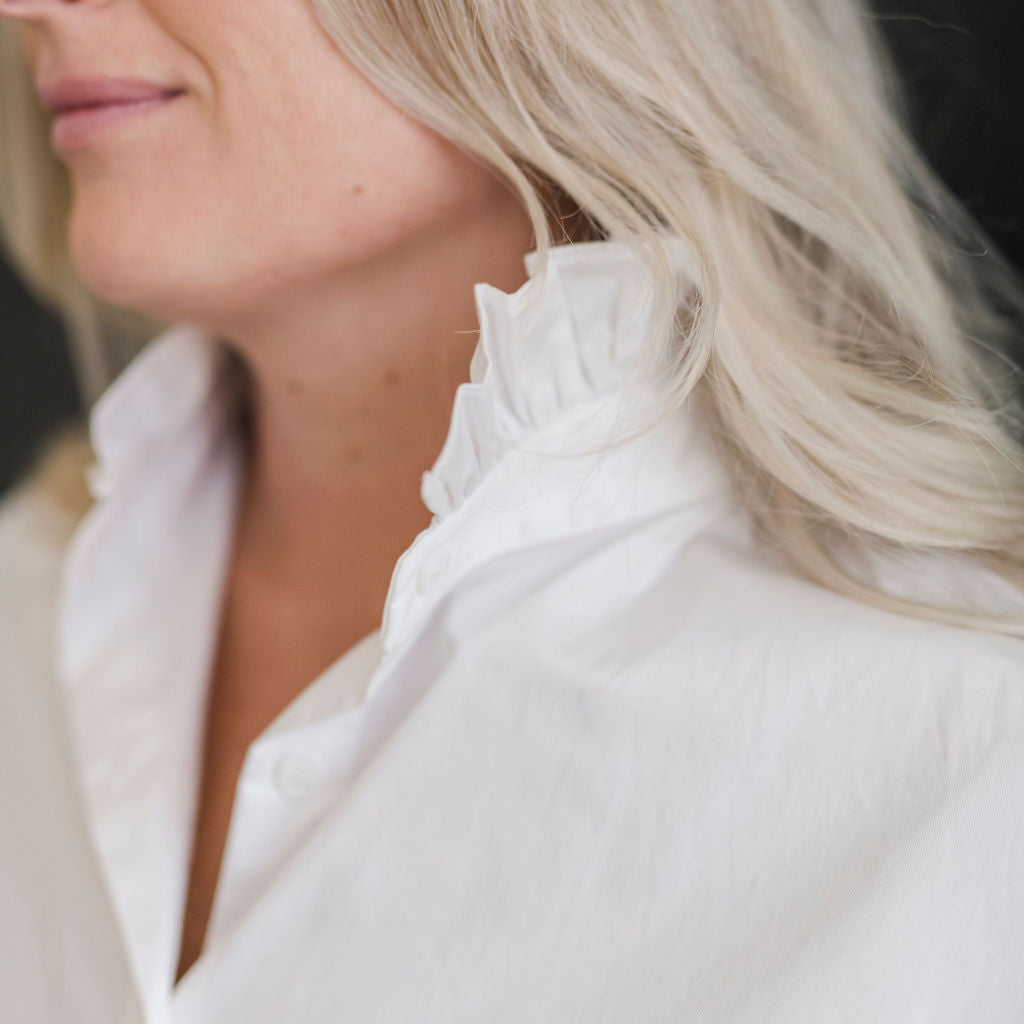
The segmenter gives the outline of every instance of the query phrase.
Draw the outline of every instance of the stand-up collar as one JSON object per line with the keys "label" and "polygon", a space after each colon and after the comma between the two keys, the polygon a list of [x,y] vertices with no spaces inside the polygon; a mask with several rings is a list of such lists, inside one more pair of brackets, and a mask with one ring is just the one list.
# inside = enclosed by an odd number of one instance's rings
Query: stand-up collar
{"label": "stand-up collar", "polygon": [[[524,258],[529,280],[512,295],[481,282],[474,290],[481,336],[471,364],[471,379],[456,392],[449,435],[433,469],[424,476],[423,499],[430,510],[442,518],[461,505],[479,482],[505,454],[574,410],[617,389],[634,370],[641,351],[648,342],[652,292],[648,270],[625,243],[600,241],[552,247],[545,275],[537,276],[541,256],[535,250]],[[672,238],[665,249],[680,272],[689,274],[688,252],[680,239]]]}

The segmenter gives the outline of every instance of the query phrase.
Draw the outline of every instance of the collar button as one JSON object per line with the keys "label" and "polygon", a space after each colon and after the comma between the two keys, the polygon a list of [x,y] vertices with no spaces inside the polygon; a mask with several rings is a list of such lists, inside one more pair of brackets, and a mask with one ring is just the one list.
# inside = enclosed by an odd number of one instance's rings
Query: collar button
{"label": "collar button", "polygon": [[292,802],[302,802],[314,793],[322,781],[322,771],[317,761],[305,754],[291,753],[282,757],[275,766],[273,777],[275,786],[279,794],[285,799]]}
{"label": "collar button", "polygon": [[426,557],[417,574],[416,579],[417,590],[421,596],[426,596],[435,590],[447,576],[451,561],[448,550],[441,548]]}

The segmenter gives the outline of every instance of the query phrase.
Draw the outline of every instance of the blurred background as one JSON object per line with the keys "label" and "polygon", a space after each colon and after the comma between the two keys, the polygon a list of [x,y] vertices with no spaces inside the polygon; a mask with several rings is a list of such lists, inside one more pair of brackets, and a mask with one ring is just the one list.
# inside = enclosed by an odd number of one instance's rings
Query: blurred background
{"label": "blurred background", "polygon": [[[929,159],[960,199],[1024,275],[1024,201],[1020,185],[1024,180],[1024,85],[1018,68],[1024,37],[1024,5],[1017,0],[873,0],[873,7],[892,46],[908,92],[912,130]],[[58,318],[33,302],[0,257],[0,493],[20,476],[54,430],[82,415],[71,365]],[[1017,350],[1017,359],[1024,362],[1024,351]]]}

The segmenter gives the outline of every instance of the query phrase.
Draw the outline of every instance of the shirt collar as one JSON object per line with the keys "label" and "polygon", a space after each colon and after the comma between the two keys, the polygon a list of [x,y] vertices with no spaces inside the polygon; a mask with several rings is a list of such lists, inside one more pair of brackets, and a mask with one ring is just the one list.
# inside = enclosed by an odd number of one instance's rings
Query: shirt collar
{"label": "shirt collar", "polygon": [[[442,519],[459,507],[504,454],[566,413],[614,388],[633,365],[647,338],[650,282],[644,263],[626,243],[604,240],[560,245],[549,248],[546,273],[539,277],[540,252],[526,254],[527,282],[512,294],[484,282],[473,285],[480,335],[470,366],[470,380],[456,390],[448,434],[438,458],[422,480],[422,498],[429,511]],[[93,406],[88,425],[96,461],[87,478],[94,498],[107,498],[138,467],[204,417],[225,408],[230,391],[229,350],[209,330],[181,321],[154,338],[112,383]],[[691,251],[677,235],[662,240],[675,268],[692,276]]]}
{"label": "shirt collar", "polygon": [[[511,295],[483,282],[473,287],[481,335],[470,367],[470,381],[457,389],[448,436],[434,467],[423,477],[422,497],[429,510],[442,519],[461,506],[480,481],[509,450],[538,435],[562,417],[600,397],[619,390],[631,372],[639,368],[638,358],[647,343],[651,309],[651,282],[645,265],[626,243],[599,241],[552,247],[544,276],[537,276],[541,255],[535,251],[524,257],[529,280]],[[664,242],[666,253],[677,270],[692,275],[688,249],[678,237],[671,236]]]}
{"label": "shirt collar", "polygon": [[[543,275],[538,251],[524,257],[528,280],[511,295],[483,282],[473,286],[481,332],[466,382],[457,388],[445,445],[422,481],[422,499],[435,520],[397,562],[382,620],[383,649],[391,653],[416,628],[449,576],[430,567],[450,559],[462,568],[511,549],[572,533],[588,522],[633,518],[694,501],[728,484],[694,424],[692,398],[682,420],[670,419],[650,439],[651,456],[622,455],[621,473],[615,457],[572,464],[571,457],[612,447],[623,437],[626,384],[647,344],[651,294],[647,266],[626,243],[599,241],[551,247]],[[72,542],[63,568],[61,663],[65,678],[74,678],[96,658],[150,591],[166,585],[159,573],[175,544],[209,543],[211,562],[221,558],[231,529],[240,468],[234,431],[225,431],[238,394],[233,352],[211,332],[192,323],[177,323],[152,340],[94,404],[88,425],[96,461],[86,472],[96,505]],[[662,236],[670,262],[692,280],[692,251],[679,236]]]}

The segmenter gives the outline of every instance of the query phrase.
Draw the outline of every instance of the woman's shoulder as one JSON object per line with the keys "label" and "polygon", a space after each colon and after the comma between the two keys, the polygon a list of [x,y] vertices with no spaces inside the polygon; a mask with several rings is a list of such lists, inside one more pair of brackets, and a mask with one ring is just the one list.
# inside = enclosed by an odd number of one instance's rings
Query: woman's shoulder
{"label": "woman's shoulder", "polygon": [[[769,680],[792,695],[803,685],[837,694],[871,679],[880,685],[897,684],[904,691],[973,689],[980,696],[986,680],[1024,711],[1024,638],[984,629],[961,627],[889,610],[821,585],[801,574],[778,549],[758,542],[739,516],[721,515],[688,535],[684,523],[670,516],[647,524],[573,562],[570,572],[556,574],[523,605],[515,624],[515,637],[529,636],[537,642],[524,645],[538,654],[571,642],[572,650],[595,659],[595,679],[610,665],[618,666],[618,674],[640,680],[664,678],[668,687],[695,676],[719,680],[725,692],[763,694]],[[1024,621],[1024,589],[969,558],[946,552],[908,554],[876,551],[862,555],[859,577],[891,595],[938,606],[975,608]]]}
{"label": "woman's shoulder", "polygon": [[787,652],[793,662],[847,683],[870,677],[898,679],[911,688],[917,682],[928,685],[938,680],[979,683],[984,679],[1015,684],[1024,696],[1024,587],[1000,575],[980,561],[958,552],[870,546],[848,547],[837,558],[854,579],[885,595],[927,606],[972,611],[994,617],[1012,617],[1021,625],[1019,635],[933,620],[929,617],[890,609],[806,578],[779,551],[749,543],[738,545],[711,545],[705,556],[709,561],[705,579],[719,597],[724,614],[752,643],[777,654]]}

